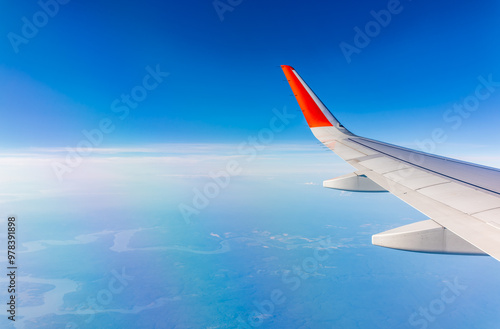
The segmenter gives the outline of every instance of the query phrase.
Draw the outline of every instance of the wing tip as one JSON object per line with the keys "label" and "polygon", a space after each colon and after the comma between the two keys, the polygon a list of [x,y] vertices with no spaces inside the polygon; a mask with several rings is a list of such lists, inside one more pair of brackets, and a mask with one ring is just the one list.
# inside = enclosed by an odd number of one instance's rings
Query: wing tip
{"label": "wing tip", "polygon": [[286,70],[291,70],[295,71],[295,70],[292,66],[288,65],[281,65],[281,67],[283,70],[288,69]]}
{"label": "wing tip", "polygon": [[306,83],[302,79],[294,68],[288,65],[280,65],[287,79],[289,84],[310,128],[323,127],[329,127],[333,126],[338,122],[325,106],[314,93]]}

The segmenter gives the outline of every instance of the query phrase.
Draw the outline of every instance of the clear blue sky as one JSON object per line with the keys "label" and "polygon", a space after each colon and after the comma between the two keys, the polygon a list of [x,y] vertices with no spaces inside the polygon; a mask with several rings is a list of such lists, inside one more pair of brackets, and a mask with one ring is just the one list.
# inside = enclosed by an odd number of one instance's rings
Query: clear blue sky
{"label": "clear blue sky", "polygon": [[[180,142],[238,142],[267,124],[274,108],[299,109],[278,65],[293,65],[338,118],[355,133],[396,143],[410,143],[419,138],[427,138],[434,127],[442,127],[469,141],[472,133],[482,131],[486,137],[479,144],[495,136],[500,119],[498,108],[500,92],[494,93],[480,105],[458,132],[450,130],[450,123],[444,122],[442,116],[446,110],[472,93],[478,84],[477,77],[491,74],[494,81],[500,81],[500,28],[498,24],[500,5],[495,1],[467,2],[445,1],[401,1],[390,22],[373,37],[368,45],[352,55],[348,63],[339,45],[344,42],[354,45],[355,27],[363,28],[375,18],[369,12],[387,9],[390,1],[303,2],[243,0],[220,18],[211,1],[157,1],[125,2],[71,1],[59,7],[58,12],[39,28],[36,35],[13,47],[11,32],[23,38],[23,16],[31,23],[41,8],[37,3],[8,3],[1,12],[0,103],[0,148],[74,146],[83,138],[82,131],[97,128],[101,119],[109,118],[117,127],[103,142],[103,147]],[[111,103],[141,83],[148,65],[170,74],[122,121],[111,109]],[[293,141],[313,138],[301,118],[294,121],[282,138]]]}

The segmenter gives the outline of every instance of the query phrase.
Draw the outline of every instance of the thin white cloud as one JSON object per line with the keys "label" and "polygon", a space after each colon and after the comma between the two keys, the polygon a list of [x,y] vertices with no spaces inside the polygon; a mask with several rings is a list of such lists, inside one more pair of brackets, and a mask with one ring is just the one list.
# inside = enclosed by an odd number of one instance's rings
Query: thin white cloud
{"label": "thin white cloud", "polygon": [[[319,185],[321,181],[354,171],[354,169],[331,153],[323,151],[320,147],[297,144],[271,144],[252,160],[246,155],[238,154],[236,144],[167,144],[132,147],[97,148],[91,156],[83,158],[81,164],[65,175],[63,182],[59,182],[53,170],[53,163],[65,163],[67,150],[63,148],[40,148],[22,149],[0,154],[0,181],[5,191],[0,196],[0,203],[5,204],[20,200],[61,197],[71,195],[120,195],[124,193],[124,187],[151,182],[165,194],[180,188],[191,190],[196,183],[223,172],[230,161],[236,161],[241,169],[238,179],[265,179],[283,177],[295,184]],[[488,161],[488,165],[500,164],[500,156],[489,155],[470,154],[471,160],[480,159]],[[342,192],[341,196],[351,196],[349,192]]]}

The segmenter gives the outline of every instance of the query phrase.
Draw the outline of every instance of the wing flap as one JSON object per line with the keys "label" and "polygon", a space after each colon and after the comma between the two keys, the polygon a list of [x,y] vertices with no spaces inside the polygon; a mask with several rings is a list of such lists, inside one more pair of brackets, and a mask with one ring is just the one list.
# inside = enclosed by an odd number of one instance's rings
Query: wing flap
{"label": "wing flap", "polygon": [[377,184],[368,178],[365,174],[355,172],[345,175],[329,180],[323,182],[323,186],[329,188],[341,190],[345,191],[362,192],[388,192]]}
{"label": "wing flap", "polygon": [[425,220],[393,229],[377,234],[372,237],[372,244],[380,246],[395,249],[418,252],[452,254],[462,254],[485,255],[482,251],[432,220]]}

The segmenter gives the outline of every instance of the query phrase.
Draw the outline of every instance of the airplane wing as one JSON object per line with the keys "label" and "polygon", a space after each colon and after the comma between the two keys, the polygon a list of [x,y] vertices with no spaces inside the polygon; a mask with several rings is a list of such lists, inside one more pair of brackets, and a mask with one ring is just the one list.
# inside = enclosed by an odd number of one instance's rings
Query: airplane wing
{"label": "airplane wing", "polygon": [[429,219],[380,233],[372,236],[372,243],[384,247],[419,252],[461,254],[488,254],[500,261],[500,169],[488,167],[413,150],[358,136],[346,129],[331,113],[292,67],[283,64],[282,68],[308,124],[316,138],[357,170],[353,173],[325,181],[323,185],[330,188],[350,191],[369,192],[379,192],[388,191],[429,217]]}

